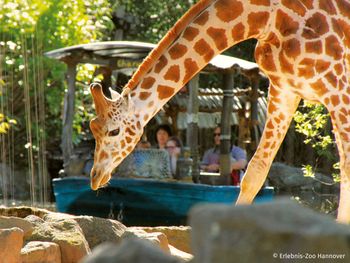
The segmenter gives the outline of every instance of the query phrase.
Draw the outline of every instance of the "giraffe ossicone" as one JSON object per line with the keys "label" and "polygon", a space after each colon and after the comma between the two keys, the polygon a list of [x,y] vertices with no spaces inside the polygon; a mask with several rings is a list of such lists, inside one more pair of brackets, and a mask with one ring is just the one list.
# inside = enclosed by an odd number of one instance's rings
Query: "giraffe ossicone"
{"label": "giraffe ossicone", "polygon": [[257,149],[248,166],[241,185],[241,190],[237,204],[248,204],[252,202],[265,180],[273,160],[284,138],[301,98],[322,103],[330,113],[340,157],[341,187],[338,214],[338,221],[350,223],[350,0],[301,0],[297,1],[287,0],[201,0],[190,9],[172,28],[143,62],[125,87],[125,92],[120,95],[112,94],[112,101],[103,96],[102,89],[95,85],[91,89],[96,108],[97,118],[91,121],[91,128],[96,139],[95,160],[91,175],[91,188],[96,189],[109,181],[111,171],[131,152],[141,136],[143,128],[152,117],[196,74],[216,55],[221,53],[228,48],[246,39],[255,38],[258,42],[255,52],[256,61],[260,68],[270,80],[266,124]]}

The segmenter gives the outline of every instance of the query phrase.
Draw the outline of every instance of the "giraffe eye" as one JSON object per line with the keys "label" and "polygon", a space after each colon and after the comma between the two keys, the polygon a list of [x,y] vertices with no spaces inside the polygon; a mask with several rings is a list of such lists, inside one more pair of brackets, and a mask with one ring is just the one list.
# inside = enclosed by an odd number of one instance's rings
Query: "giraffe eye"
{"label": "giraffe eye", "polygon": [[119,135],[120,131],[120,129],[118,128],[116,129],[115,129],[111,131],[108,132],[108,136],[115,136]]}

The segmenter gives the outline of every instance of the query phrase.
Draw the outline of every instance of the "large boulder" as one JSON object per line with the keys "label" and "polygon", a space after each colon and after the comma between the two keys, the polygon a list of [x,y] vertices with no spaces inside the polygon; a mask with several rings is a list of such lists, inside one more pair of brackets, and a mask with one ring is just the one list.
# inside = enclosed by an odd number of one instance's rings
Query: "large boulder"
{"label": "large boulder", "polygon": [[61,257],[62,263],[72,263],[79,262],[86,254],[90,253],[90,249],[81,229],[76,221],[75,221],[67,215],[67,217],[53,218],[49,220],[45,220],[42,224],[36,225],[32,234],[28,241],[47,241],[55,243],[59,245],[61,253]]}
{"label": "large boulder", "polygon": [[135,227],[133,228],[138,228],[150,233],[151,232],[160,232],[166,235],[167,238],[170,245],[177,248],[178,249],[187,253],[191,253],[190,241],[190,237],[191,229],[189,226],[160,226],[156,227]]}
{"label": "large boulder", "polygon": [[22,248],[21,253],[21,262],[24,263],[61,263],[61,256],[60,247],[56,243],[48,242],[37,241],[33,241],[28,243]]}
{"label": "large boulder", "polygon": [[104,242],[111,242],[118,243],[121,241],[121,237],[126,230],[126,226],[118,221],[109,219],[105,219],[97,217],[87,216],[77,216],[73,218],[79,225],[81,228],[87,241],[88,241],[90,249],[92,249],[98,245]]}
{"label": "large boulder", "polygon": [[332,177],[319,173],[315,173],[314,177],[309,177],[305,176],[301,168],[291,166],[277,162],[272,164],[268,177],[269,181],[269,184],[275,188],[276,195],[281,196],[291,196],[299,200],[306,205],[318,211],[329,213],[333,213],[338,205],[339,183],[334,182]]}
{"label": "large boulder", "polygon": [[160,249],[160,248],[149,241],[137,238],[127,238],[122,241],[119,245],[111,243],[105,243],[97,247],[93,250],[91,255],[87,256],[81,263],[113,263],[117,262],[130,263],[179,263],[184,262],[184,261],[176,257],[171,256]]}
{"label": "large boulder", "polygon": [[12,217],[0,216],[0,229],[10,228],[17,227],[23,230],[24,234],[24,239],[26,239],[32,234],[33,230],[33,226],[31,223],[24,219],[16,217]]}
{"label": "large boulder", "polygon": [[337,258],[343,260],[350,257],[350,227],[336,222],[330,217],[316,212],[292,201],[283,199],[268,203],[245,206],[212,205],[197,205],[190,213],[190,224],[192,228],[192,245],[195,262],[202,263],[215,263],[241,262],[272,262],[276,259],[283,261],[293,259],[307,260],[315,258],[316,262]]}
{"label": "large boulder", "polygon": [[12,227],[14,228],[4,229],[0,229],[0,262],[13,263],[20,263],[21,261],[20,257],[20,253],[23,243],[24,231],[17,227]]}
{"label": "large boulder", "polygon": [[119,221],[89,216],[80,216],[70,215],[62,213],[51,213],[44,216],[44,220],[48,222],[67,219],[68,218],[74,220],[78,224],[81,229],[83,234],[89,245],[90,249],[91,249],[104,242],[112,242],[119,243],[123,234],[127,228],[121,223]]}

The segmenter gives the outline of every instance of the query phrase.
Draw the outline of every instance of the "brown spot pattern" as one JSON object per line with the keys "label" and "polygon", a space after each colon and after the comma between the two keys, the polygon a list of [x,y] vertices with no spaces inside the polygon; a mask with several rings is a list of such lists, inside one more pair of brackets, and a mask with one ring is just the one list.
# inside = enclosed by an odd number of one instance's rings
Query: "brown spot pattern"
{"label": "brown spot pattern", "polygon": [[332,2],[334,1],[326,0],[319,0],[319,8],[326,11],[329,14],[335,14],[336,12],[336,10]]}
{"label": "brown spot pattern", "polygon": [[173,65],[170,67],[169,68],[164,76],[164,79],[166,80],[175,81],[173,82],[178,82],[180,78],[180,67],[177,65]]}
{"label": "brown spot pattern", "polygon": [[282,43],[282,49],[288,57],[296,58],[301,53],[301,49],[299,41],[297,39],[293,38],[294,39],[290,39]]}
{"label": "brown spot pattern", "polygon": [[317,60],[315,64],[316,71],[317,73],[321,73],[325,71],[329,68],[330,64],[330,62],[322,60]]}
{"label": "brown spot pattern", "polygon": [[108,155],[103,149],[98,156],[99,158],[98,157],[98,162],[100,162],[108,158]]}
{"label": "brown spot pattern", "polygon": [[331,72],[330,72],[326,74],[325,77],[328,81],[333,87],[336,87],[338,83],[337,77]]}
{"label": "brown spot pattern", "polygon": [[350,19],[350,3],[348,1],[344,0],[336,0],[336,2],[340,11],[341,14],[349,19]]}
{"label": "brown spot pattern", "polygon": [[276,29],[284,36],[288,36],[296,33],[299,27],[299,23],[295,21],[289,16],[284,12],[280,10],[277,11],[276,20]]}
{"label": "brown spot pattern", "polygon": [[177,59],[182,57],[186,54],[187,50],[187,48],[186,46],[182,44],[176,43],[176,44],[172,46],[169,50],[169,54],[172,59]]}
{"label": "brown spot pattern", "polygon": [[126,136],[125,139],[128,144],[131,143],[132,140],[133,139],[128,136]]}
{"label": "brown spot pattern", "polygon": [[166,57],[162,55],[159,60],[155,66],[155,70],[153,71],[156,73],[160,73],[161,70],[167,65],[168,61]]}
{"label": "brown spot pattern", "polygon": [[195,37],[199,34],[199,30],[196,28],[190,26],[186,28],[183,34],[183,36],[186,40],[191,41],[193,41]]}
{"label": "brown spot pattern", "polygon": [[291,0],[282,0],[282,4],[289,9],[293,11],[299,15],[301,16],[305,16],[306,11],[307,11],[305,7],[301,1]]}
{"label": "brown spot pattern", "polygon": [[349,105],[350,104],[350,100],[349,96],[343,95],[342,96],[342,100],[345,105]]}
{"label": "brown spot pattern", "polygon": [[250,0],[250,3],[255,5],[270,6],[270,0]]}
{"label": "brown spot pattern", "polygon": [[141,88],[144,89],[150,89],[153,85],[155,82],[155,78],[151,77],[147,77],[142,81],[141,86]]}
{"label": "brown spot pattern", "polygon": [[209,27],[207,31],[208,35],[212,38],[215,44],[217,49],[221,51],[222,50],[226,49],[228,45],[227,40],[226,33],[225,29],[210,27]]}
{"label": "brown spot pattern", "polygon": [[279,59],[282,72],[287,73],[293,74],[294,73],[293,64],[290,63],[285,56],[283,52],[282,51],[279,55]]}
{"label": "brown spot pattern", "polygon": [[243,40],[245,31],[245,28],[243,24],[242,23],[238,23],[238,24],[234,26],[231,32],[232,33],[232,37],[234,41],[239,41]]}
{"label": "brown spot pattern", "polygon": [[305,49],[307,53],[312,53],[321,54],[322,52],[322,42],[319,40],[315,41],[311,41],[306,43],[305,45]]}
{"label": "brown spot pattern", "polygon": [[267,42],[272,45],[278,48],[279,48],[281,44],[280,41],[277,36],[274,32],[270,32],[267,38],[266,37],[266,42]]}
{"label": "brown spot pattern", "polygon": [[255,56],[260,66],[264,69],[268,71],[275,71],[276,69],[276,67],[273,55],[272,54],[272,50],[270,45],[268,44],[264,44],[266,45],[258,46],[255,51]]}
{"label": "brown spot pattern", "polygon": [[314,65],[315,61],[313,59],[305,58],[300,62],[298,70],[298,75],[306,78],[310,78],[314,76]]}
{"label": "brown spot pattern", "polygon": [[328,32],[329,30],[329,26],[326,18],[323,14],[319,13],[314,13],[313,16],[306,20],[306,24],[303,30],[302,36],[306,38],[307,39],[312,39],[317,38],[322,35]]}
{"label": "brown spot pattern", "polygon": [[266,25],[268,21],[269,17],[269,13],[267,12],[253,12],[248,15],[249,34],[248,32],[249,37],[250,36],[254,36],[260,33],[259,32],[260,25]]}
{"label": "brown spot pattern", "polygon": [[343,32],[344,32],[345,37],[344,42],[347,47],[350,47],[350,26],[346,21],[339,19],[338,22],[339,26],[341,27]]}
{"label": "brown spot pattern", "polygon": [[332,104],[335,108],[338,104],[339,106],[340,100],[338,95],[337,95],[332,95],[330,98]]}
{"label": "brown spot pattern", "polygon": [[330,36],[326,38],[325,47],[326,54],[327,54],[337,60],[341,59],[342,57],[343,50],[338,40],[335,36]]}
{"label": "brown spot pattern", "polygon": [[316,93],[319,97],[321,97],[327,93],[328,93],[328,89],[327,89],[325,84],[324,83],[321,79],[320,79],[315,82],[309,85],[312,87],[312,88]]}
{"label": "brown spot pattern", "polygon": [[164,85],[158,85],[157,90],[159,99],[165,99],[171,97],[174,93],[174,88]]}
{"label": "brown spot pattern", "polygon": [[191,78],[198,70],[199,69],[197,63],[193,59],[189,58],[187,58],[184,62],[185,71],[185,75],[183,80],[183,84],[187,83]]}
{"label": "brown spot pattern", "polygon": [[337,75],[341,75],[343,72],[343,68],[342,64],[339,63],[335,65],[334,68],[336,72]]}
{"label": "brown spot pattern", "polygon": [[210,12],[206,11],[202,13],[194,20],[194,22],[192,23],[197,24],[202,26],[205,25],[209,18],[209,13]]}
{"label": "brown spot pattern", "polygon": [[224,22],[229,22],[235,19],[242,14],[243,10],[243,6],[241,2],[242,1],[232,0],[220,0],[222,1],[218,1],[213,5],[216,9],[216,14],[218,18]]}
{"label": "brown spot pattern", "polygon": [[197,41],[194,46],[194,50],[200,55],[203,57],[206,62],[210,61],[213,57],[214,56],[214,52],[212,48],[210,46],[204,39],[201,39]]}
{"label": "brown spot pattern", "polygon": [[149,98],[152,93],[150,92],[140,92],[139,96],[140,100],[147,100],[145,99]]}

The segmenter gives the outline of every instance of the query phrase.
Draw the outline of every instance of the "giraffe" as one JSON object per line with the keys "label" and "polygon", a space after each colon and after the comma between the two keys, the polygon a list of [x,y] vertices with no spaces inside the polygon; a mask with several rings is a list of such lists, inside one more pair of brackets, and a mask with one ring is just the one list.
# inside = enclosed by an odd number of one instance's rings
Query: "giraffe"
{"label": "giraffe", "polygon": [[152,117],[197,73],[216,55],[244,40],[254,38],[258,41],[255,51],[256,62],[270,80],[266,121],[264,131],[256,151],[249,163],[241,185],[241,189],[236,204],[250,204],[263,184],[275,156],[284,138],[294,114],[301,99],[322,103],[328,110],[331,117],[340,158],[341,178],[341,186],[338,216],[340,222],[349,223],[350,219],[350,32],[350,0],[201,0],[194,5],[172,28],[145,59],[123,90],[122,94],[113,92],[112,99],[107,99],[103,94],[100,86],[92,84],[90,87],[96,108],[97,116],[90,124],[96,143],[94,166],[91,172],[91,188],[98,189],[109,181],[112,170],[132,151],[143,132],[143,128]]}

